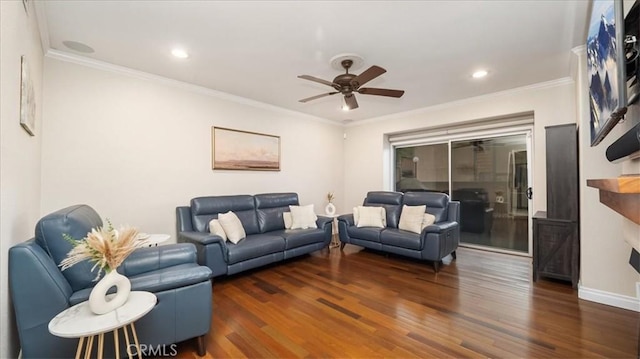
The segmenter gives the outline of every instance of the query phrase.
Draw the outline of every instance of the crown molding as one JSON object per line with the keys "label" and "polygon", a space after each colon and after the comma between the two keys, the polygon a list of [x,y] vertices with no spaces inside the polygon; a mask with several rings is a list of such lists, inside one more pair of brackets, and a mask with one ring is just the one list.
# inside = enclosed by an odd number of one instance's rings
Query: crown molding
{"label": "crown molding", "polygon": [[45,57],[75,64],[134,78],[154,82],[163,85],[219,99],[260,109],[272,111],[290,116],[337,126],[341,127],[345,126],[341,123],[318,117],[253,100],[185,82],[117,65],[53,49],[48,49],[45,55]]}
{"label": "crown molding", "polygon": [[356,127],[362,125],[390,120],[397,120],[408,117],[432,112],[449,108],[457,107],[475,103],[477,102],[533,90],[539,90],[557,87],[575,83],[575,81],[569,77],[566,77],[558,79],[516,88],[468,98],[422,108],[383,116],[359,121],[354,121],[353,123],[345,124],[345,127]]}

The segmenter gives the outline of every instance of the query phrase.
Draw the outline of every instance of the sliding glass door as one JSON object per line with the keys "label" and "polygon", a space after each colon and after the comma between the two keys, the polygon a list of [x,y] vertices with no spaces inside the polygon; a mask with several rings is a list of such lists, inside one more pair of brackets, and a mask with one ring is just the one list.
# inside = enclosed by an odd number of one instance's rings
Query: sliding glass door
{"label": "sliding glass door", "polygon": [[461,241],[464,243],[511,251],[529,253],[529,205],[527,195],[529,184],[529,171],[527,149],[527,138],[525,134],[507,136],[478,138],[451,142],[451,198],[461,202]]}
{"label": "sliding glass door", "polygon": [[395,190],[403,192],[416,191],[432,191],[448,193],[452,199],[461,202],[461,243],[469,245],[516,253],[531,254],[529,227],[531,216],[527,191],[530,185],[529,134],[525,132],[501,135],[466,137],[460,136],[431,144],[401,147],[395,147]]}

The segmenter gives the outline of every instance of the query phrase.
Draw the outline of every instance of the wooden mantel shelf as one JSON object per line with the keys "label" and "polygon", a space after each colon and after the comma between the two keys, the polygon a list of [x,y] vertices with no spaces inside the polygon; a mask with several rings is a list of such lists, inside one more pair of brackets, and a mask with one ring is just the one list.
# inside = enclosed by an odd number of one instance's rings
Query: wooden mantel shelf
{"label": "wooden mantel shelf", "polygon": [[640,225],[640,175],[627,175],[616,178],[608,179],[597,179],[587,180],[587,186],[599,189],[600,201],[602,203],[639,225]]}

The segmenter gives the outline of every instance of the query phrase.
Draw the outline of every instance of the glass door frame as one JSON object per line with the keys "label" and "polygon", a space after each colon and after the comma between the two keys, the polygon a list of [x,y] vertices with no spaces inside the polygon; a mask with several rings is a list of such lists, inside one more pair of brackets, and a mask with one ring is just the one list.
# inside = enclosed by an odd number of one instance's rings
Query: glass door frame
{"label": "glass door frame", "polygon": [[[481,138],[485,139],[518,135],[525,135],[528,165],[527,176],[528,186],[533,187],[534,160],[533,159],[533,136],[534,132],[533,125],[525,125],[502,128],[474,131],[462,131],[445,135],[440,135],[390,143],[389,159],[391,164],[396,162],[395,156],[396,148],[401,148],[440,144],[447,143],[448,147],[449,172],[448,175],[449,193],[452,194],[452,142],[477,139]],[[531,257],[533,252],[533,237],[532,228],[533,206],[532,199],[528,199],[528,216],[527,220],[528,246],[528,251],[526,252],[477,245],[465,243],[460,243],[460,246],[501,253]],[[390,187],[389,190],[395,190],[395,185],[393,180],[396,175],[395,170],[395,166],[390,166],[391,170],[387,172],[391,180],[388,182]]]}

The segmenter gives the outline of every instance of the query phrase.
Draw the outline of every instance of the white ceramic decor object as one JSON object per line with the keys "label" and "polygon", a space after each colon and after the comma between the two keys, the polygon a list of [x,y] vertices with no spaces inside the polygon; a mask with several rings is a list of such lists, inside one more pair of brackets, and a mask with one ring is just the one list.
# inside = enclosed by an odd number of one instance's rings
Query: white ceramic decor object
{"label": "white ceramic decor object", "polygon": [[[113,311],[123,305],[128,299],[131,288],[131,284],[128,278],[120,274],[114,269],[105,275],[96,285],[91,291],[88,302],[89,307],[92,312],[99,315]],[[114,286],[116,287],[116,293],[107,295],[107,291]]]}
{"label": "white ceramic decor object", "polygon": [[328,203],[326,207],[325,208],[325,213],[330,216],[333,216],[335,213],[336,209],[334,205],[332,203]]}

